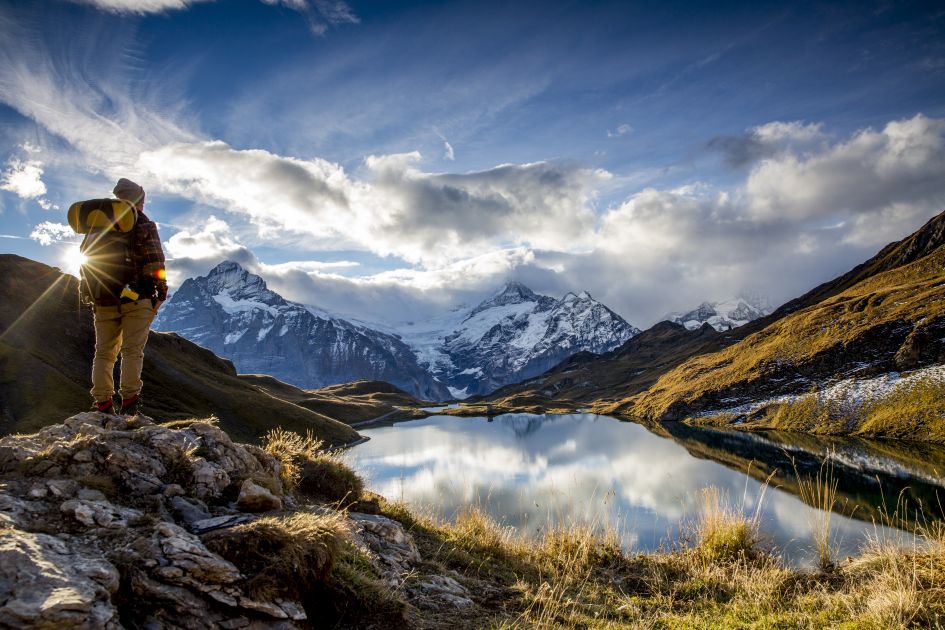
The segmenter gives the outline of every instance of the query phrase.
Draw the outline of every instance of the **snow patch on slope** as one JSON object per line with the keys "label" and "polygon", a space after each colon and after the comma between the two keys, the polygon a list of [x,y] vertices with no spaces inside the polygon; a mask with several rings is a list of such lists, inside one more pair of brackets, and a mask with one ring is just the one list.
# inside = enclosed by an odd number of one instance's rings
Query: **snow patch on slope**
{"label": "snow patch on slope", "polygon": [[782,403],[792,403],[807,396],[816,395],[820,404],[830,403],[839,405],[846,411],[854,411],[865,404],[880,400],[902,388],[911,386],[924,379],[931,379],[936,382],[945,382],[945,365],[938,365],[905,373],[891,372],[870,378],[848,378],[825,384],[815,393],[803,393],[773,397],[724,408],[701,412],[698,417],[727,413],[742,415],[749,414],[768,405]]}

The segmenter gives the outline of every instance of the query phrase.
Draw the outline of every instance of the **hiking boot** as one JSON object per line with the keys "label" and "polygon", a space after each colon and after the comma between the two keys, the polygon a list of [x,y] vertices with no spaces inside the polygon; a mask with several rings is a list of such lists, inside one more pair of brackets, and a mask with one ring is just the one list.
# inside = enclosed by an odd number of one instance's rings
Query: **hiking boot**
{"label": "hiking boot", "polygon": [[122,400],[120,411],[118,413],[125,416],[136,416],[139,412],[139,407],[141,400],[140,394],[137,394],[130,398]]}
{"label": "hiking boot", "polygon": [[92,406],[91,411],[104,413],[114,415],[116,412],[113,400],[109,399],[107,400],[94,402]]}

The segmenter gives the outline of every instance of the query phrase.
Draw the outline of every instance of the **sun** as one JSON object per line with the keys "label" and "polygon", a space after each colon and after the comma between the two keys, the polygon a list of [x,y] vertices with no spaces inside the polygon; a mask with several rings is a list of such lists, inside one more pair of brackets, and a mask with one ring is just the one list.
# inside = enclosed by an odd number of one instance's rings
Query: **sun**
{"label": "sun", "polygon": [[61,262],[63,263],[63,271],[72,275],[79,277],[81,265],[86,262],[86,257],[77,246],[70,246],[65,251],[61,258]]}

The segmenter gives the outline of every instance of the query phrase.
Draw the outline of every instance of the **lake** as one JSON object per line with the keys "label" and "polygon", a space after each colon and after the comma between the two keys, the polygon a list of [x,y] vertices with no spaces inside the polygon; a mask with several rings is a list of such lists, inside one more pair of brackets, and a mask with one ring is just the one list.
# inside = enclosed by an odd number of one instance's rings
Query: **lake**
{"label": "lake", "polygon": [[508,414],[488,419],[438,416],[361,429],[370,440],[349,450],[348,458],[374,492],[447,519],[469,506],[479,506],[503,524],[537,537],[553,522],[615,526],[626,550],[653,550],[678,540],[699,514],[702,488],[714,486],[722,490],[733,504],[752,514],[761,500],[761,532],[767,544],[781,551],[789,564],[806,565],[813,561],[811,530],[819,512],[796,497],[798,477],[816,474],[828,453],[838,487],[838,506],[830,524],[841,556],[854,554],[869,536],[898,537],[911,541],[907,534],[873,523],[881,518],[880,504],[894,512],[897,502],[922,507],[921,513],[899,508],[908,521],[940,516],[945,499],[945,448],[938,446],[777,433],[758,434],[696,428],[674,422],[659,430],[660,436],[639,424],[591,414],[548,415]]}

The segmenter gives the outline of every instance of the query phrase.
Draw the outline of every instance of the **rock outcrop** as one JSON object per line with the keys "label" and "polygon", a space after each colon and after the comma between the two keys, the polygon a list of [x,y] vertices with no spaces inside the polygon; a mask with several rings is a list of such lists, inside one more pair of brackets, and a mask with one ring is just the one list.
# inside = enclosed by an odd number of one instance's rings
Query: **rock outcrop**
{"label": "rock outcrop", "polygon": [[[326,581],[342,543],[366,560],[371,576],[393,595],[401,611],[408,606],[455,610],[474,604],[468,589],[452,577],[417,570],[423,563],[412,537],[399,522],[377,514],[345,513],[325,505],[303,504],[283,487],[280,461],[258,446],[235,443],[211,421],[194,421],[176,429],[161,425],[144,416],[127,418],[98,413],[82,413],[33,434],[0,438],[0,628],[311,628],[327,622],[329,612],[319,607],[328,595],[303,596],[299,582],[308,566],[288,566],[289,575],[272,574],[279,551],[265,533],[276,524],[290,533],[289,546],[304,544],[291,538],[291,527],[301,516],[319,523],[316,580]],[[264,566],[261,570],[240,559],[249,543],[257,545],[253,552]],[[237,553],[222,552],[221,535]],[[405,626],[405,619],[396,616],[394,625]]]}
{"label": "rock outcrop", "polygon": [[258,600],[241,588],[245,578],[236,566],[208,550],[197,533],[242,520],[238,508],[231,505],[235,490],[250,484],[267,495],[251,503],[253,510],[282,507],[279,461],[257,447],[233,443],[227,434],[209,422],[194,422],[180,430],[157,425],[144,416],[126,418],[97,413],[83,413],[31,436],[8,436],[0,440],[0,625],[6,627],[116,628],[126,625],[165,627],[286,627],[307,617],[300,602]]}

